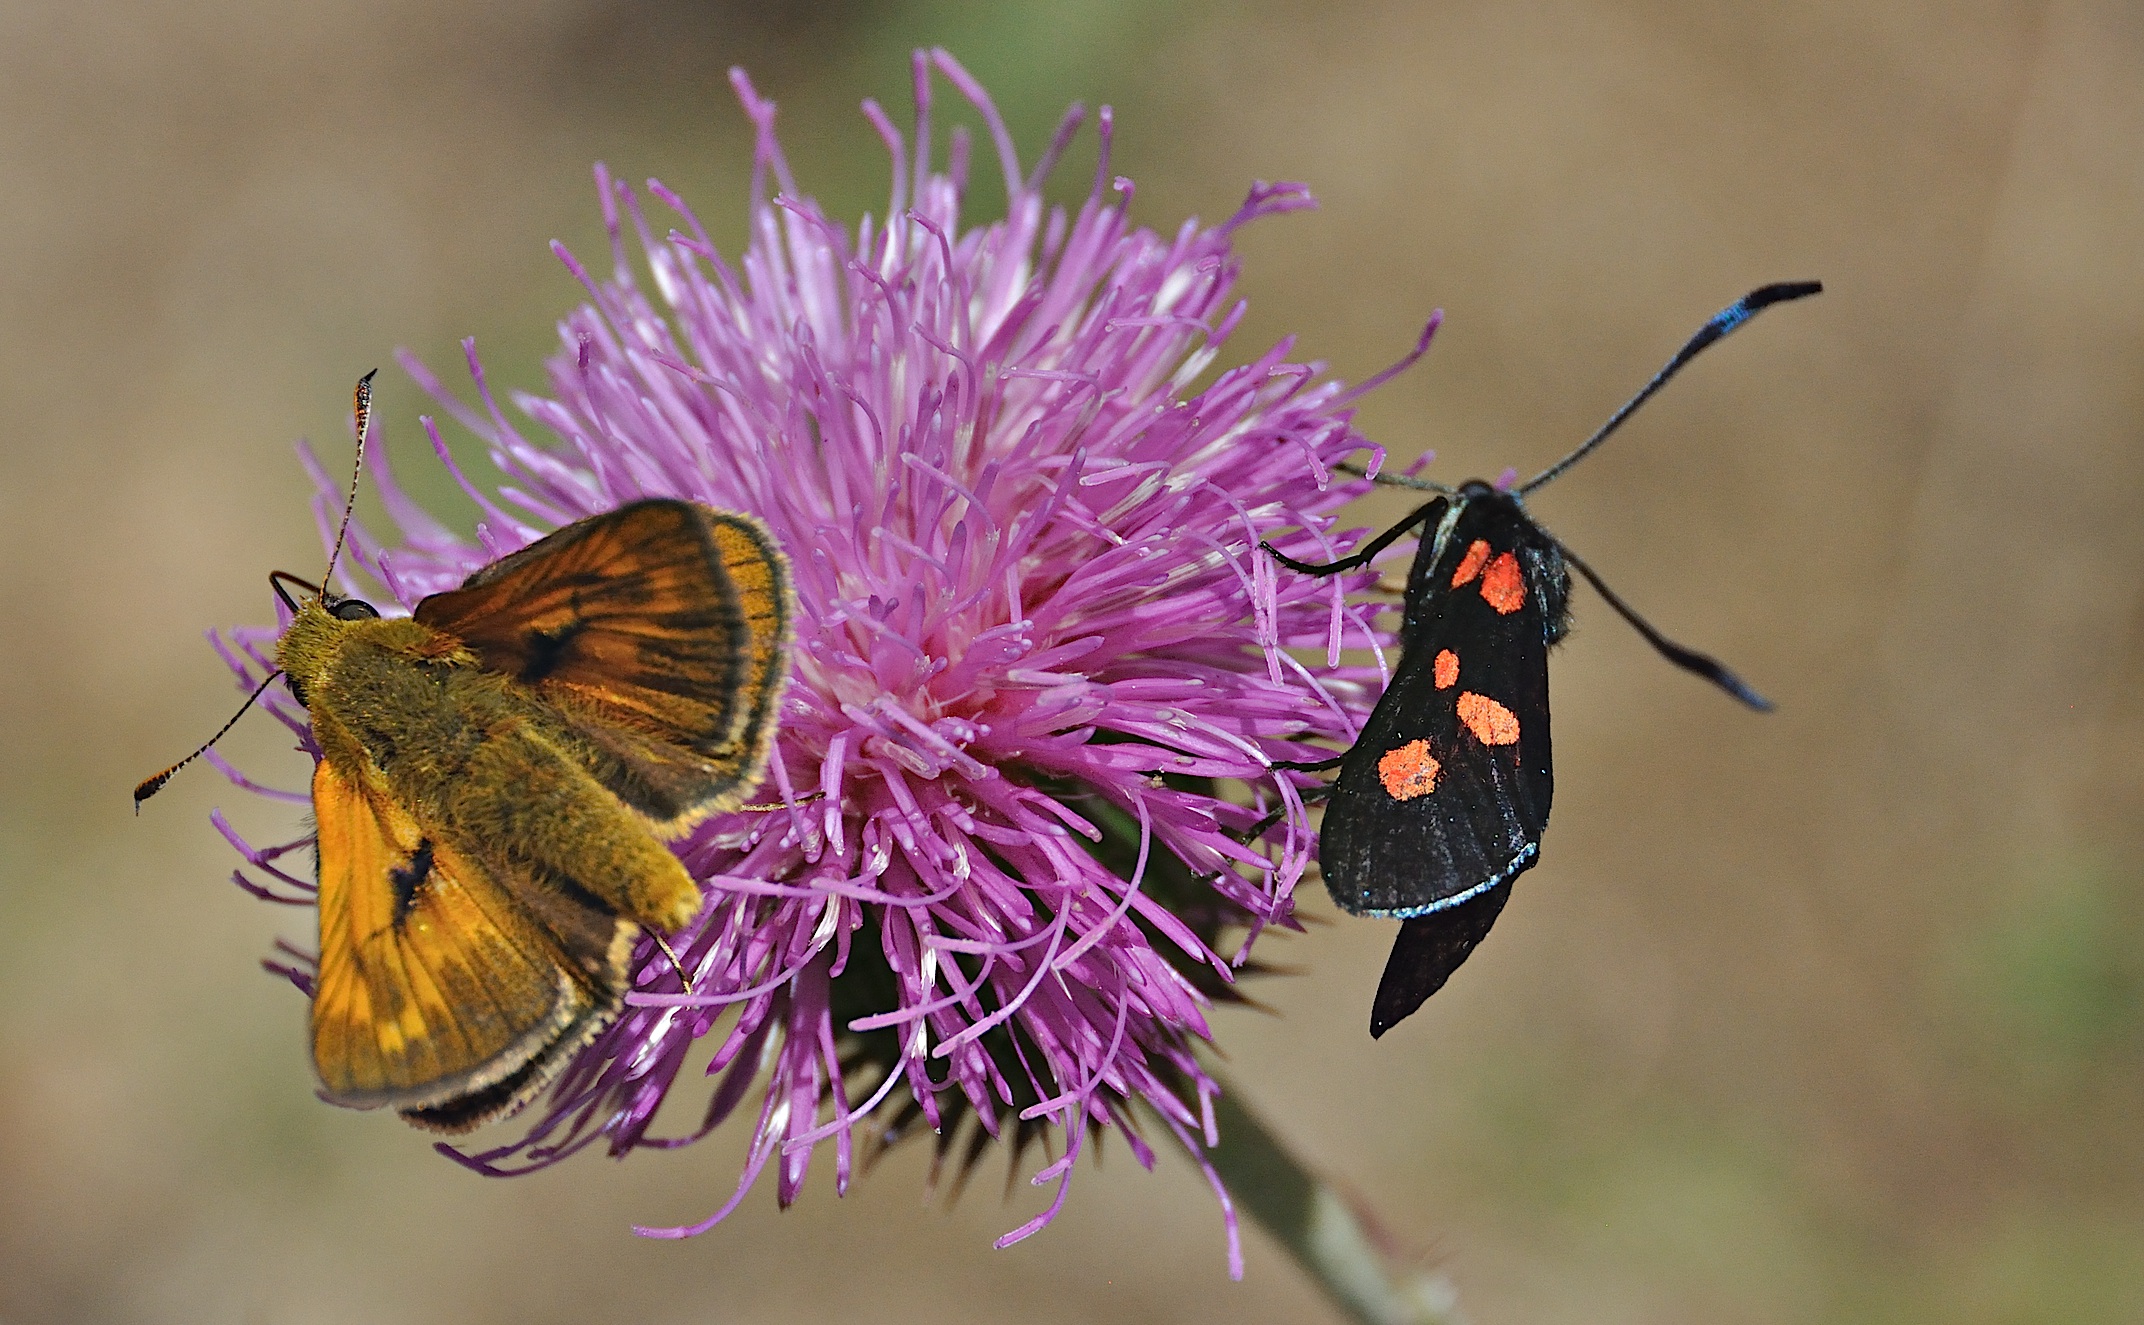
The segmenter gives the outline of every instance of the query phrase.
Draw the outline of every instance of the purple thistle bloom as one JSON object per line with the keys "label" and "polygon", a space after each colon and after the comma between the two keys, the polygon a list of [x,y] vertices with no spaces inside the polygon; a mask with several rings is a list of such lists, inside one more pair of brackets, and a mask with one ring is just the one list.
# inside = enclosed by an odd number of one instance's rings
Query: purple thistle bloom
{"label": "purple thistle bloom", "polygon": [[[1375,669],[1339,666],[1339,648],[1385,639],[1343,595],[1365,581],[1276,574],[1261,538],[1307,558],[1335,553],[1334,513],[1364,486],[1333,467],[1368,444],[1350,426],[1352,392],[1278,347],[1187,395],[1240,318],[1232,231],[1256,217],[1313,205],[1300,185],[1259,185],[1228,222],[1162,237],[1127,221],[1130,182],[1109,175],[1110,111],[1100,112],[1101,167],[1077,211],[1046,206],[1039,189],[1083,119],[1075,106],[1038,165],[1024,176],[992,102],[947,54],[917,54],[913,136],[864,103],[894,162],[888,219],[844,232],[799,191],[773,134],[774,110],[739,72],[732,80],[757,133],[749,245],[733,267],[680,199],[649,182],[683,227],[660,235],[634,192],[597,170],[615,269],[604,281],[555,246],[590,298],[564,320],[548,398],[515,394],[513,404],[551,437],[533,441],[508,420],[465,343],[480,408],[467,407],[408,355],[403,366],[487,447],[509,485],[488,493],[454,472],[482,512],[475,546],[454,537],[399,493],[383,458],[374,471],[400,540],[353,529],[350,559],[405,608],[554,528],[650,494],[685,497],[759,516],[791,558],[798,603],[791,683],[761,804],[707,821],[674,848],[707,892],[699,920],[670,939],[691,985],[650,942],[638,956],[626,1013],[563,1072],[520,1141],[457,1159],[488,1174],[527,1172],[600,1141],[613,1154],[690,1142],[718,1125],[765,1079],[753,1144],[735,1195],[700,1224],[642,1233],[687,1236],[722,1220],[772,1162],[782,1204],[795,1198],[819,1143],[833,1143],[837,1189],[846,1190],[858,1150],[927,1123],[945,1155],[967,1121],[963,1172],[990,1139],[1058,1134],[1054,1200],[999,1245],[1024,1239],[1055,1216],[1083,1146],[1113,1127],[1147,1166],[1136,1101],[1196,1155],[1215,1142],[1212,1081],[1193,1052],[1265,925],[1293,926],[1291,893],[1316,846],[1296,787],[1312,780],[1270,768],[1352,740],[1377,686]],[[956,131],[945,170],[932,169],[929,113],[934,65],[988,123],[1011,200],[1005,219],[962,227],[968,142]],[[693,1043],[714,1033],[713,1096],[686,1137],[649,1132]],[[309,904],[313,886],[217,818],[247,862],[240,885],[273,900]],[[217,644],[242,680],[266,674],[276,631],[241,629]],[[311,457],[324,537],[340,509],[338,486]],[[305,715],[279,690],[268,705],[311,749]],[[308,989],[307,959],[287,950],[274,966]],[[1216,1178],[1237,1273],[1235,1216]],[[1257,842],[1241,840],[1271,810],[1282,816]],[[442,464],[454,465],[431,419],[423,420]],[[628,261],[628,225],[649,281]]]}

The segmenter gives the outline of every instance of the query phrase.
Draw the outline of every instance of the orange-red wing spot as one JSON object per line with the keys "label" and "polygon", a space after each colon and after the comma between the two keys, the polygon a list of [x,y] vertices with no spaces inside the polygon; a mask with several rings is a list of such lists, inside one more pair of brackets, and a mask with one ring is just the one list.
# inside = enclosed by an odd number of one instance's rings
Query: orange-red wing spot
{"label": "orange-red wing spot", "polygon": [[1455,571],[1451,583],[1451,588],[1459,588],[1474,579],[1488,559],[1491,549],[1486,541],[1474,540],[1470,545],[1460,564]]}
{"label": "orange-red wing spot", "polygon": [[1439,652],[1433,661],[1433,678],[1437,689],[1447,689],[1455,684],[1459,674],[1459,659],[1453,651],[1446,649]]}
{"label": "orange-red wing spot", "polygon": [[1379,761],[1378,770],[1382,784],[1392,799],[1404,801],[1434,792],[1441,765],[1430,753],[1429,743],[1424,740],[1416,740],[1383,755]]}
{"label": "orange-red wing spot", "polygon": [[1472,692],[1462,692],[1457,702],[1457,713],[1462,723],[1485,745],[1494,746],[1516,744],[1520,737],[1520,725],[1516,716],[1507,708],[1494,700]]}
{"label": "orange-red wing spot", "polygon": [[1513,553],[1505,552],[1496,558],[1483,574],[1480,592],[1484,599],[1500,614],[1507,615],[1517,611],[1523,604],[1526,592],[1523,574]]}

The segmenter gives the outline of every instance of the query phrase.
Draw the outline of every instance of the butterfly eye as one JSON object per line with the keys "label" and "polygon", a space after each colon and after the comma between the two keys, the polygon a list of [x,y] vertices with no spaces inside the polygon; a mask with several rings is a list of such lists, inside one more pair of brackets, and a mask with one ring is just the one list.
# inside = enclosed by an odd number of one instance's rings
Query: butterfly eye
{"label": "butterfly eye", "polygon": [[378,619],[381,614],[370,604],[361,600],[350,598],[338,601],[329,608],[331,614],[337,619],[347,621]]}

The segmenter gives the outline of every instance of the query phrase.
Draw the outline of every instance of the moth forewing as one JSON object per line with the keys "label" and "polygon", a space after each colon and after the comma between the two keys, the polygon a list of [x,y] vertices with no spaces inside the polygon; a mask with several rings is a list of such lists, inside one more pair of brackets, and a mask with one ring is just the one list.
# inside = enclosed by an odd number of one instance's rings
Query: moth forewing
{"label": "moth forewing", "polygon": [[1321,870],[1336,904],[1354,913],[1408,918],[1462,902],[1516,876],[1531,864],[1553,794],[1546,653],[1567,609],[1568,581],[1552,542],[1527,518],[1516,497],[1477,483],[1459,490],[1422,544],[1410,574],[1400,660],[1391,682],[1344,761],[1320,834]]}

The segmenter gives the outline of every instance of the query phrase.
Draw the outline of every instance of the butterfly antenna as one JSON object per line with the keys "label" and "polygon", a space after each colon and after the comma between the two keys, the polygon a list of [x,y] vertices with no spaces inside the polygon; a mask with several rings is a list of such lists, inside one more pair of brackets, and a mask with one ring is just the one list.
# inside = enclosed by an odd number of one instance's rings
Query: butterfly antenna
{"label": "butterfly antenna", "polygon": [[1697,355],[1732,332],[1770,305],[1815,295],[1823,290],[1820,281],[1774,283],[1755,290],[1710,318],[1649,382],[1607,420],[1598,430],[1577,448],[1518,488],[1521,496],[1554,479],[1607,440],[1619,427]]}
{"label": "butterfly antenna", "polygon": [[1675,665],[1707,679],[1741,702],[1759,712],[1772,712],[1774,705],[1714,658],[1677,644],[1662,635],[1608,587],[1595,571],[1558,541],[1557,546],[1568,563],[1576,568],[1601,596],[1666,659]]}
{"label": "butterfly antenna", "polygon": [[271,683],[283,675],[280,669],[270,672],[236,712],[210,740],[181,760],[137,785],[133,793],[135,811],[138,816],[140,804],[161,789],[175,773],[207,752],[222,736],[228,732],[261,695]]}
{"label": "butterfly antenna", "polygon": [[356,452],[351,483],[340,525],[321,583],[322,594],[330,582],[347,534],[354,510],[362,468],[364,449],[371,414],[372,382],[377,373],[376,369],[366,373],[358,382],[354,392],[353,409],[356,438]]}

